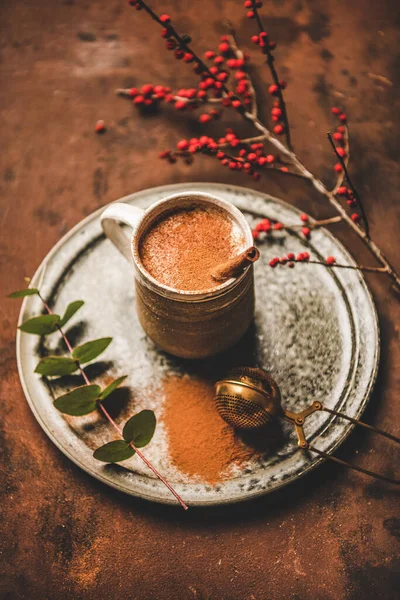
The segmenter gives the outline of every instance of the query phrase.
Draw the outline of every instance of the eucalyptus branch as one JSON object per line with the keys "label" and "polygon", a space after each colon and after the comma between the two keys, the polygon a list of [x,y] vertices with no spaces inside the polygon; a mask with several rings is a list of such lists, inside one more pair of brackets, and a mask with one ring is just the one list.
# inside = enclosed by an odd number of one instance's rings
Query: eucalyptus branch
{"label": "eucalyptus branch", "polygon": [[154,433],[156,422],[153,411],[144,410],[130,418],[122,430],[117,424],[104,406],[103,401],[125,380],[126,376],[121,377],[111,383],[102,391],[100,387],[91,383],[82,364],[89,362],[101,354],[113,339],[104,338],[88,342],[73,349],[64,331],[63,327],[82,305],[84,301],[75,301],[70,304],[62,318],[53,312],[37,288],[28,288],[10,294],[9,298],[20,298],[36,294],[40,299],[45,309],[47,314],[32,318],[20,325],[19,329],[26,332],[42,336],[58,330],[70,354],[70,358],[66,357],[51,356],[42,358],[38,364],[35,371],[43,376],[60,376],[70,374],[79,370],[86,386],[76,388],[72,391],[55,399],[54,404],[60,412],[74,416],[81,416],[97,410],[101,412],[119,435],[120,439],[106,444],[97,449],[94,453],[95,458],[104,462],[120,462],[136,454],[167,488],[186,511],[188,507],[180,496],[138,448],[148,444]]}

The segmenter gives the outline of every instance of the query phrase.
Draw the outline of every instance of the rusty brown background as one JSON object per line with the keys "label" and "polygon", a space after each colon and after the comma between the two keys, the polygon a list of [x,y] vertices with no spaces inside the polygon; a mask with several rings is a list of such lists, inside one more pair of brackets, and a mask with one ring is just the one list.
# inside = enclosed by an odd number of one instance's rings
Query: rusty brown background
{"label": "rusty brown background", "polygon": [[[110,201],[139,189],[171,182],[206,180],[250,185],[282,197],[319,217],[331,215],[330,208],[315,194],[292,178],[279,173],[266,176],[256,184],[242,175],[229,173],[209,158],[199,158],[192,167],[166,165],[155,156],[179,138],[201,131],[194,117],[167,109],[160,115],[141,119],[130,103],[114,96],[114,88],[152,82],[175,86],[190,85],[196,76],[164,51],[158,27],[143,14],[129,8],[124,0],[2,0],[0,10],[1,37],[0,138],[1,237],[0,242],[1,295],[0,396],[1,455],[0,590],[1,599],[90,599],[335,600],[396,599],[399,587],[398,539],[400,534],[397,490],[328,464],[282,492],[234,509],[182,511],[149,504],[116,493],[90,478],[62,455],[43,434],[27,406],[18,379],[15,356],[15,331],[19,302],[3,299],[6,293],[19,288],[61,236],[86,215]],[[327,181],[332,181],[332,157],[325,135],[330,125],[329,106],[339,102],[346,106],[351,126],[352,172],[365,201],[375,239],[400,269],[399,248],[399,97],[400,69],[399,38],[400,16],[397,0],[266,0],[263,10],[271,37],[279,42],[276,54],[281,75],[288,81],[287,99],[295,147],[305,163]],[[192,34],[199,52],[216,44],[223,18],[232,18],[243,46],[252,52],[262,114],[268,116],[266,85],[271,80],[262,60],[248,40],[253,30],[240,1],[152,0],[153,8],[172,14],[179,30]],[[385,429],[395,430],[399,388],[399,303],[385,278],[367,277],[378,307],[382,334],[382,359],[378,383],[365,419]],[[390,471],[398,457],[393,446],[368,434],[353,434],[338,455],[377,470]],[[334,230],[363,264],[373,264],[365,248],[342,226]],[[98,118],[105,118],[109,131],[102,137],[92,131]],[[222,131],[222,123],[207,128],[207,132]]]}

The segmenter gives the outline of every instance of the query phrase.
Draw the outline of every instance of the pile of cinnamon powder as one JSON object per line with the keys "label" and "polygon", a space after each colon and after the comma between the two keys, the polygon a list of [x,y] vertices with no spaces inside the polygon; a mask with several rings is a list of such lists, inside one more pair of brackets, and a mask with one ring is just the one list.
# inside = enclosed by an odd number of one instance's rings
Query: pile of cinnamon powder
{"label": "pile of cinnamon powder", "polygon": [[207,483],[215,484],[229,476],[230,467],[246,462],[256,454],[255,449],[245,445],[237,436],[232,428],[222,420],[215,407],[213,384],[199,378],[172,376],[163,381],[164,408],[163,419],[166,431],[171,462],[180,471],[190,477],[195,477]]}

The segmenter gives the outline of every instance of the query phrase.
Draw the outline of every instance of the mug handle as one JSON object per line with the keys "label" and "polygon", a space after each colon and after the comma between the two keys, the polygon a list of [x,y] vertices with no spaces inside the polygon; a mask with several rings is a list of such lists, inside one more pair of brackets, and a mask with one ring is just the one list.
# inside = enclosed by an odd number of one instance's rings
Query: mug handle
{"label": "mug handle", "polygon": [[124,203],[113,203],[105,209],[100,218],[102,228],[105,234],[128,261],[133,265],[133,259],[131,245],[131,239],[126,233],[120,225],[122,223],[129,226],[134,230],[140,221],[144,213],[143,209]]}

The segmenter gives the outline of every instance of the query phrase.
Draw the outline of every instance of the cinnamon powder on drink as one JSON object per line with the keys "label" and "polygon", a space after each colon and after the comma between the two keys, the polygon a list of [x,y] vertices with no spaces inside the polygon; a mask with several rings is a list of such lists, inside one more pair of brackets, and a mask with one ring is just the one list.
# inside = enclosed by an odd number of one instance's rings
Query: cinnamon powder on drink
{"label": "cinnamon powder on drink", "polygon": [[245,445],[235,433],[234,429],[224,422],[216,410],[214,399],[214,389],[211,383],[203,379],[186,376],[172,376],[163,381],[164,406],[163,415],[163,420],[166,431],[171,462],[181,472],[190,477],[194,477],[210,484],[215,484],[229,476],[230,467],[246,462],[257,454],[255,449]]}

